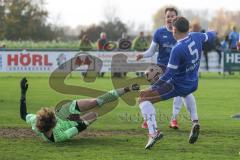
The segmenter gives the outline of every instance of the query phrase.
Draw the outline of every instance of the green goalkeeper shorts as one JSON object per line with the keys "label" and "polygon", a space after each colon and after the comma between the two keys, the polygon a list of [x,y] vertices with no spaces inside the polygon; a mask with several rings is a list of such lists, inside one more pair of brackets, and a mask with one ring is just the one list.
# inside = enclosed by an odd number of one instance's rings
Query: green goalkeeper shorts
{"label": "green goalkeeper shorts", "polygon": [[70,115],[75,114],[79,114],[80,116],[80,112],[76,109],[76,105],[77,101],[75,100],[71,101],[70,101],[62,104],[55,109],[55,115],[59,118],[63,120],[67,120],[70,116]]}

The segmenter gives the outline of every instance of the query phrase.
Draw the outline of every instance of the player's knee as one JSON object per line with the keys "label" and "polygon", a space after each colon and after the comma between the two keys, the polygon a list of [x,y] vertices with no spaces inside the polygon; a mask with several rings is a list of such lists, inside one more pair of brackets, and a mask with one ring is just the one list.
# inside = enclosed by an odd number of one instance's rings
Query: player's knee
{"label": "player's knee", "polygon": [[150,94],[149,93],[148,91],[140,91],[139,97],[138,100],[139,104],[140,103],[144,101],[146,101],[146,97]]}
{"label": "player's knee", "polygon": [[138,101],[140,103],[146,101],[146,97],[144,96],[139,96]]}
{"label": "player's knee", "polygon": [[97,98],[95,98],[91,100],[91,105],[96,106],[94,105],[98,105]]}
{"label": "player's knee", "polygon": [[140,97],[144,97],[146,95],[146,91],[140,91],[139,96]]}

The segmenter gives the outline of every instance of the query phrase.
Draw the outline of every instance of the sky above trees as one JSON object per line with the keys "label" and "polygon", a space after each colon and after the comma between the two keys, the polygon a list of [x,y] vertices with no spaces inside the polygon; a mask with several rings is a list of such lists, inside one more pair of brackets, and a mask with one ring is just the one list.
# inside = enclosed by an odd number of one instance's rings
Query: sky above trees
{"label": "sky above trees", "polygon": [[114,14],[120,18],[124,23],[133,23],[139,27],[148,30],[152,28],[153,24],[153,16],[157,11],[160,8],[166,5],[172,5],[176,6],[180,9],[203,10],[209,10],[210,16],[216,10],[223,8],[227,10],[234,11],[240,10],[238,3],[238,0],[203,0],[199,1],[185,0],[148,0],[59,0],[46,0],[46,8],[49,12],[49,16],[48,20],[59,25],[68,25],[72,27],[75,27],[79,25],[89,25],[95,23],[95,24],[105,20],[107,14],[111,13],[112,15],[114,9]]}

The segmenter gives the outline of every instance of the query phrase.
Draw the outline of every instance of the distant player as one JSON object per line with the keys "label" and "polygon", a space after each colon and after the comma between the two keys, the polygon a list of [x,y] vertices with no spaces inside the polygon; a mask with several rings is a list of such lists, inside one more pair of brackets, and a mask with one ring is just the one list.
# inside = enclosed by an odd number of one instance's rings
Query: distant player
{"label": "distant player", "polygon": [[239,33],[237,31],[236,27],[234,26],[233,25],[232,30],[229,34],[228,38],[229,40],[229,49],[233,50],[237,50],[237,45],[239,41]]}
{"label": "distant player", "polygon": [[[202,44],[207,41],[211,42],[213,43],[216,36],[215,32],[199,33],[194,33],[196,32],[189,33],[189,23],[187,19],[183,17],[176,17],[173,21],[173,35],[177,42],[175,46],[173,47],[167,67],[166,71],[162,77],[148,89],[144,90],[140,92],[139,103],[142,112],[144,112],[144,115],[147,121],[149,133],[149,139],[145,149],[150,149],[157,141],[163,137],[163,133],[157,129],[156,116],[155,107],[154,109],[153,103],[169,99],[175,97],[180,96],[186,98],[192,93],[197,90],[198,84],[198,71],[199,69],[202,50]],[[193,120],[193,124],[189,138],[189,143],[194,143],[197,141],[200,129],[200,124],[199,126],[198,120]]]}
{"label": "distant player", "polygon": [[52,142],[60,142],[65,141],[75,136],[80,132],[86,129],[90,124],[96,120],[98,116],[96,112],[91,112],[87,113],[80,117],[80,112],[85,112],[92,109],[96,107],[101,107],[105,104],[114,101],[124,94],[131,91],[135,90],[139,90],[139,85],[135,84],[128,87],[123,88],[110,91],[103,95],[96,98],[88,99],[75,100],[65,104],[59,107],[55,112],[49,108],[43,108],[39,110],[36,114],[31,114],[27,113],[26,100],[26,95],[28,87],[27,80],[26,78],[23,78],[20,83],[21,87],[20,111],[20,115],[22,119],[31,125],[33,131],[38,135],[42,137],[45,141]]}
{"label": "distant player", "polygon": [[[176,43],[176,41],[174,37],[173,36],[172,30],[173,26],[172,25],[172,21],[178,14],[177,10],[172,7],[170,7],[165,9],[165,26],[161,27],[155,31],[150,47],[147,51],[142,54],[138,54],[136,57],[137,61],[143,58],[152,57],[155,53],[158,48],[158,50],[157,65],[160,66],[165,72],[165,70],[167,66],[172,48]],[[178,123],[177,122],[177,117],[179,113],[184,100],[187,109],[191,116],[192,121],[193,120],[198,120],[196,105],[194,96],[191,93],[190,95],[182,99],[181,97],[174,97],[173,104],[173,109],[172,116],[169,127],[174,129],[178,129],[179,127]],[[147,124],[145,120],[142,125],[142,128],[147,128]],[[143,112],[142,110],[142,114],[146,114]]]}

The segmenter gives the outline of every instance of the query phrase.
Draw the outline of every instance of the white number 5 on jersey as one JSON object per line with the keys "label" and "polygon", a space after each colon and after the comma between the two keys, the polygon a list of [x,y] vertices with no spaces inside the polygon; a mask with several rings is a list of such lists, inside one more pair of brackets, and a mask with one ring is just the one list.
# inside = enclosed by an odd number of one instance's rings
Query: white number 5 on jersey
{"label": "white number 5 on jersey", "polygon": [[195,54],[196,58],[192,60],[192,63],[194,63],[198,60],[199,56],[198,51],[197,49],[193,49],[193,46],[195,46],[195,42],[193,40],[188,46],[189,50],[191,55],[194,56]]}

